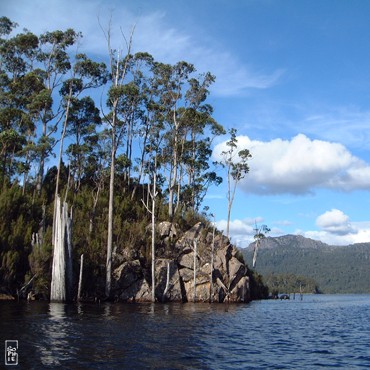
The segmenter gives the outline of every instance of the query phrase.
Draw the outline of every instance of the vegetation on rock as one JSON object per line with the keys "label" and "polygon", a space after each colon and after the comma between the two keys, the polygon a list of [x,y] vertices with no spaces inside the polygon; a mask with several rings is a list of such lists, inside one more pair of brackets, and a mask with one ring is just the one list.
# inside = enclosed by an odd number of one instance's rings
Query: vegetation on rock
{"label": "vegetation on rock", "polygon": [[[0,23],[0,182],[0,289],[7,293],[25,293],[31,284],[36,297],[49,298],[55,221],[55,200],[58,196],[69,205],[73,227],[72,234],[74,277],[77,282],[80,257],[84,253],[84,266],[82,295],[88,297],[117,298],[117,283],[121,278],[125,262],[141,266],[138,271],[149,284],[154,278],[148,274],[153,258],[179,260],[174,252],[178,238],[199,222],[203,223],[205,236],[214,229],[207,215],[202,212],[201,207],[209,186],[219,184],[222,180],[210,160],[212,140],[226,131],[213,118],[213,108],[207,101],[209,89],[216,78],[209,73],[197,74],[194,65],[181,61],[173,65],[157,62],[147,53],[131,54],[130,47],[124,56],[109,45],[108,62],[91,60],[87,55],[72,53],[82,35],[73,30],[46,32],[39,36],[26,30],[15,35],[17,24],[2,16]],[[157,227],[162,222],[170,222],[178,231],[178,235],[169,234],[165,238],[152,241],[154,233],[149,232],[150,225]],[[94,89],[104,86],[105,96],[94,101]],[[204,258],[208,245],[199,245],[199,258]],[[256,282],[258,292],[263,284],[258,276]]]}

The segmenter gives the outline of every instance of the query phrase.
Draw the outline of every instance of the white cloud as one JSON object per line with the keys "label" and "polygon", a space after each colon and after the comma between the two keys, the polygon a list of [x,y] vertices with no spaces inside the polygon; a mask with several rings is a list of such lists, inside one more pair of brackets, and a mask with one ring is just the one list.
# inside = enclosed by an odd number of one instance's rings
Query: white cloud
{"label": "white cloud", "polygon": [[354,231],[349,221],[349,217],[341,211],[337,209],[333,209],[328,211],[321,215],[316,219],[316,225],[324,231],[332,234],[341,235],[351,234],[355,232]]}
{"label": "white cloud", "polygon": [[280,69],[264,72],[256,71],[254,67],[244,63],[228,50],[219,45],[218,41],[199,37],[199,32],[191,34],[191,29],[186,31],[178,29],[171,16],[164,11],[143,11],[141,7],[131,9],[127,6],[114,1],[108,5],[104,2],[98,0],[84,1],[58,0],[60,1],[36,0],[32,1],[14,0],[0,5],[1,12],[20,25],[20,30],[24,27],[37,34],[58,29],[73,28],[77,31],[81,31],[84,36],[81,43],[81,51],[94,54],[106,58],[107,52],[107,45],[101,26],[106,30],[111,17],[112,30],[111,41],[112,48],[125,50],[125,43],[122,33],[128,37],[133,26],[136,25],[133,40],[133,52],[146,51],[153,55],[155,59],[165,63],[175,63],[182,60],[193,63],[199,72],[205,72],[209,71],[216,76],[216,82],[212,89],[212,93],[219,96],[233,96],[251,88],[260,89],[266,89],[276,84],[284,72]]}
{"label": "white cloud", "polygon": [[[342,144],[319,140],[312,140],[303,134],[299,134],[290,140],[276,139],[266,142],[252,140],[245,136],[238,136],[238,150],[248,148],[253,156],[250,162],[250,172],[241,182],[241,188],[246,191],[261,194],[281,194],[285,193],[296,194],[303,194],[313,192],[315,188],[326,188],[349,191],[357,189],[370,190],[370,165],[350,153]],[[226,147],[226,141],[215,146],[213,155],[216,160],[221,160],[221,153]]]}
{"label": "white cloud", "polygon": [[311,231],[296,231],[296,233],[312,239],[319,240],[330,245],[348,245],[356,243],[370,242],[370,222],[351,222],[349,216],[343,213],[343,211],[337,209],[333,209],[326,212],[317,217],[316,224],[319,228],[319,230]]}
{"label": "white cloud", "polygon": [[[267,236],[275,237],[288,234],[300,235],[315,240],[319,240],[330,245],[338,246],[369,242],[370,240],[370,221],[358,222],[351,222],[350,218],[342,211],[337,209],[333,209],[323,213],[316,218],[316,224],[319,230],[297,230],[289,232],[283,229],[292,225],[293,223],[287,220],[281,221],[275,221],[271,223],[272,227]],[[260,225],[265,221],[261,216],[256,218],[236,219],[230,221],[230,234],[231,242],[240,248],[244,248],[254,241],[255,230],[255,224]],[[217,229],[226,232],[227,221],[223,219],[216,222]]]}
{"label": "white cloud", "polygon": [[[230,221],[229,230],[231,242],[240,248],[244,248],[254,241],[256,223],[258,227],[262,225],[265,220],[261,217],[255,217],[257,218],[235,219]],[[227,226],[227,220],[222,219],[216,222],[216,226],[218,230],[226,232]],[[280,229],[276,228],[272,228],[268,235],[269,236],[276,236],[284,234]]]}

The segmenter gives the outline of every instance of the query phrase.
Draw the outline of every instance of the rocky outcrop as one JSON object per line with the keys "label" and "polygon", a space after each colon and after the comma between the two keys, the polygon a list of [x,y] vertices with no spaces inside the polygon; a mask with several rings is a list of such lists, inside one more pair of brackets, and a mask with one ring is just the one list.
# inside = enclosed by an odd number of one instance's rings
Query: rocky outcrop
{"label": "rocky outcrop", "polygon": [[[189,301],[204,302],[248,302],[250,298],[249,279],[247,275],[247,269],[237,249],[229,243],[228,239],[221,235],[217,235],[214,240],[213,264],[213,271],[211,276],[211,270],[213,235],[200,222],[180,236],[175,225],[168,222],[157,225],[158,245],[159,245],[155,271],[156,281],[155,293],[157,301],[163,302],[168,301],[185,302]],[[119,301],[138,302],[151,301],[151,295],[150,266],[146,266],[142,260],[137,259],[120,263],[113,273],[113,289],[114,298]],[[167,258],[160,258],[160,253]]]}

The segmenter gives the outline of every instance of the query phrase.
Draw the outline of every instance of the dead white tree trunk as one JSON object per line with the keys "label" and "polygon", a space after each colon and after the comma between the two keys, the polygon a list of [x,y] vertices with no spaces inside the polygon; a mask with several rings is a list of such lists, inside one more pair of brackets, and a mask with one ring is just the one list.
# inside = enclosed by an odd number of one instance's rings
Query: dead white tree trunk
{"label": "dead white tree trunk", "polygon": [[194,248],[194,267],[193,265],[194,271],[194,290],[193,301],[195,304],[196,300],[196,279],[197,273],[196,275],[197,269],[197,265],[196,261],[197,257],[197,242],[196,238],[193,242]]}
{"label": "dead white tree trunk", "polygon": [[55,216],[55,230],[53,246],[54,245],[52,272],[51,291],[50,300],[64,302],[71,298],[72,286],[72,239],[71,235],[72,231],[72,219],[68,214],[68,206],[66,202],[62,205],[59,195],[56,199]]}
{"label": "dead white tree trunk", "polygon": [[211,262],[210,281],[210,302],[213,303],[213,292],[214,294],[213,285],[213,279],[214,261],[214,250],[215,232],[215,223],[214,221],[213,228],[213,233],[211,251]]}
{"label": "dead white tree trunk", "polygon": [[83,270],[84,256],[85,255],[81,254],[80,261],[80,267],[79,278],[78,289],[77,300],[80,301],[81,296],[82,280],[83,274]]}
{"label": "dead white tree trunk", "polygon": [[163,297],[162,300],[164,301],[166,300],[166,296],[169,288],[170,276],[170,263],[171,262],[167,261],[167,271],[166,284],[165,289],[163,293]]}
{"label": "dead white tree trunk", "polygon": [[151,223],[151,266],[152,288],[152,302],[155,303],[155,246],[156,230],[155,232],[156,217],[155,213],[156,205],[156,198],[158,194],[157,189],[157,153],[154,157],[154,167],[152,171],[153,180],[152,178],[153,183],[152,190],[150,190],[150,186],[148,183],[148,193],[152,201],[151,211],[146,203],[145,205],[143,198],[142,201],[143,204],[147,210],[151,215],[152,222]]}
{"label": "dead white tree trunk", "polygon": [[152,252],[151,250],[152,256],[152,302],[155,302],[155,224],[156,220],[155,213],[156,203],[157,191],[156,187],[157,177],[156,171],[157,173],[157,155],[155,155],[154,163],[153,180],[153,187],[151,195],[152,201],[152,208],[151,212],[152,220]]}

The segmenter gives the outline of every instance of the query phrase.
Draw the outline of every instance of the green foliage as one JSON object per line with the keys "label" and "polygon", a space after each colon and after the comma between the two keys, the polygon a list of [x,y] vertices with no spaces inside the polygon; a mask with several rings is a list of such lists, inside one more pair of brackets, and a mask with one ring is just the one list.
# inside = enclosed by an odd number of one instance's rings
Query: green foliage
{"label": "green foliage", "polygon": [[265,276],[265,280],[270,292],[274,295],[285,293],[319,293],[320,291],[319,287],[317,283],[314,279],[301,276],[293,274],[269,274]]}
{"label": "green foliage", "polygon": [[37,211],[37,207],[32,205],[29,197],[22,195],[22,190],[16,185],[10,188],[4,188],[0,195],[0,213],[2,216],[0,219],[0,281],[11,289],[13,289],[24,282],[25,276],[29,269],[28,256],[31,251],[31,245],[32,233],[37,230],[39,214]]}

